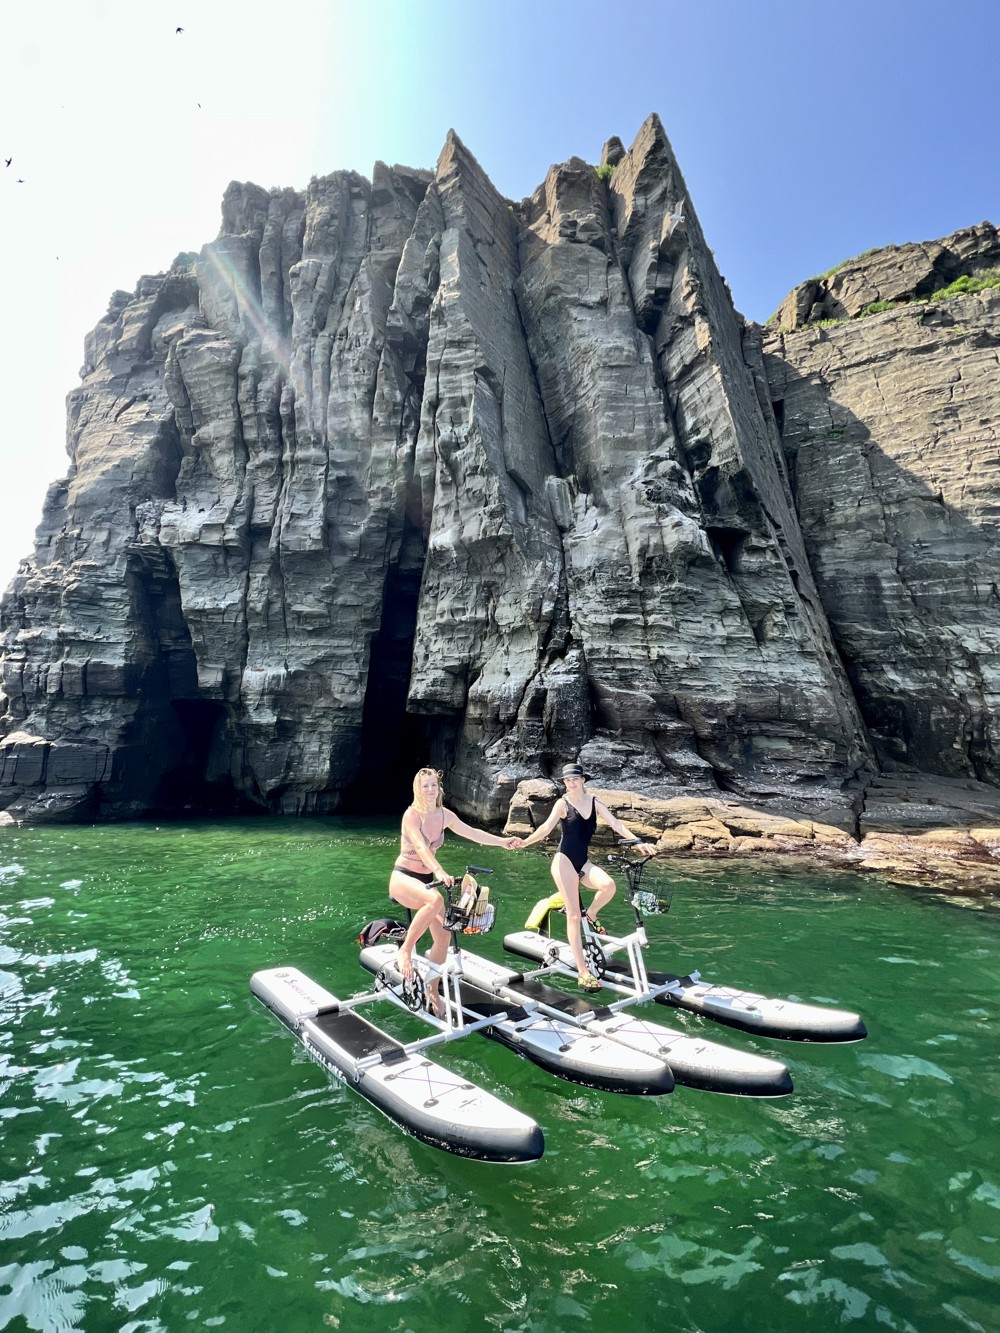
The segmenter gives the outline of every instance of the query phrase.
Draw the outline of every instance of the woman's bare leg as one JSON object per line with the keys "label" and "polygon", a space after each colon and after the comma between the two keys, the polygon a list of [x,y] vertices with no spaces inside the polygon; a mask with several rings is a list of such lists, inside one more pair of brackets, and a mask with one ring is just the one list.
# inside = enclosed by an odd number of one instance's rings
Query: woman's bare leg
{"label": "woman's bare leg", "polygon": [[[442,914],[431,919],[430,928],[433,938],[431,947],[428,951],[428,959],[439,967],[446,960],[451,935],[444,925],[443,900],[442,901]],[[428,1002],[435,1015],[440,1018],[445,1017],[445,1010],[440,995],[441,976],[433,976],[428,985]]]}
{"label": "woman's bare leg", "polygon": [[583,870],[581,877],[582,883],[588,888],[595,891],[595,895],[587,914],[592,922],[596,920],[600,912],[613,898],[617,889],[616,883],[604,870],[588,861]]}
{"label": "woman's bare leg", "polygon": [[553,858],[551,865],[551,875],[562,895],[566,918],[567,940],[579,973],[581,977],[589,972],[584,956],[581,940],[581,911],[579,889],[579,878],[570,861],[563,853],[557,852]]}
{"label": "woman's bare leg", "polygon": [[444,899],[439,891],[423,884],[399,869],[394,869],[390,878],[389,893],[393,900],[412,912],[413,916],[397,955],[398,966],[405,980],[413,978],[412,952],[428,928],[432,931],[433,943],[430,953],[431,960],[439,964],[445,959],[449,935],[444,926]]}

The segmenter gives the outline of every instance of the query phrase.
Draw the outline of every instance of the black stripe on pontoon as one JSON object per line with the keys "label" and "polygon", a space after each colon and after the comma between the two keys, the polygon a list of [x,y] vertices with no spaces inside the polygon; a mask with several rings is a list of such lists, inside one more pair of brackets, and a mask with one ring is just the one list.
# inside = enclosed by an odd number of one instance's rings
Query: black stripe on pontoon
{"label": "black stripe on pontoon", "polygon": [[518,1022],[528,1017],[527,1011],[519,1006],[512,1006],[509,1002],[505,1002],[494,994],[463,980],[459,989],[463,1008],[482,1017],[489,1017],[504,1012],[511,1021]]}
{"label": "black stripe on pontoon", "polygon": [[518,983],[507,983],[507,988],[528,999],[541,1003],[562,1013],[576,1017],[582,1017],[591,1013],[593,1009],[593,1005],[580,998],[541,983],[523,980]]}
{"label": "black stripe on pontoon", "polygon": [[[664,985],[676,982],[683,986],[691,986],[695,984],[694,980],[689,976],[681,976],[647,969],[647,976],[650,984],[655,986]],[[606,966],[607,973],[627,977],[631,977],[631,969],[628,965],[609,959]]]}
{"label": "black stripe on pontoon", "polygon": [[408,1057],[408,1053],[404,1046],[401,1045],[397,1048],[382,1052],[382,1057],[381,1064],[388,1065],[405,1061]]}
{"label": "black stripe on pontoon", "polygon": [[406,1053],[400,1043],[355,1013],[348,1011],[321,1014],[315,1021],[316,1027],[356,1060],[375,1055],[381,1055],[384,1062],[405,1057]]}

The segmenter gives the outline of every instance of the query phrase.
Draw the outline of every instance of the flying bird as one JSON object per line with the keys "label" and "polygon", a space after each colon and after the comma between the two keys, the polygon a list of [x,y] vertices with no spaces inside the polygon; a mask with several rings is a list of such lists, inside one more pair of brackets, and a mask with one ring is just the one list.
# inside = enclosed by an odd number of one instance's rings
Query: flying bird
{"label": "flying bird", "polygon": [[184,29],[181,25],[175,28],[175,35],[184,33]]}
{"label": "flying bird", "polygon": [[12,157],[7,157],[5,160],[5,166],[8,167],[11,165],[12,161]]}

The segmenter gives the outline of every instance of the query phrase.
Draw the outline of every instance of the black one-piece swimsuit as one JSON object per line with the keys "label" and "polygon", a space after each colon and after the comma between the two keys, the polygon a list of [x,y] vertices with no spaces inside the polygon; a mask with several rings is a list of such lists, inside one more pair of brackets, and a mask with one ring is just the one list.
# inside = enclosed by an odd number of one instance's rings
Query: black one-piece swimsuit
{"label": "black one-piece swimsuit", "polygon": [[566,855],[578,875],[582,872],[589,859],[589,844],[596,829],[596,806],[593,800],[589,816],[583,816],[572,803],[567,801],[567,817],[561,821],[562,834],[558,851]]}

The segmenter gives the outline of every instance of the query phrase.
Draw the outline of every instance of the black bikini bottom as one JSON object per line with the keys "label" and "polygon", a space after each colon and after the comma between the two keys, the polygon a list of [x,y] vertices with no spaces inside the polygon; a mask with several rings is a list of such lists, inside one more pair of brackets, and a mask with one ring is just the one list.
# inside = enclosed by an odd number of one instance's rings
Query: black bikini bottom
{"label": "black bikini bottom", "polygon": [[395,864],[394,869],[424,884],[429,885],[438,877],[432,872],[413,872]]}

